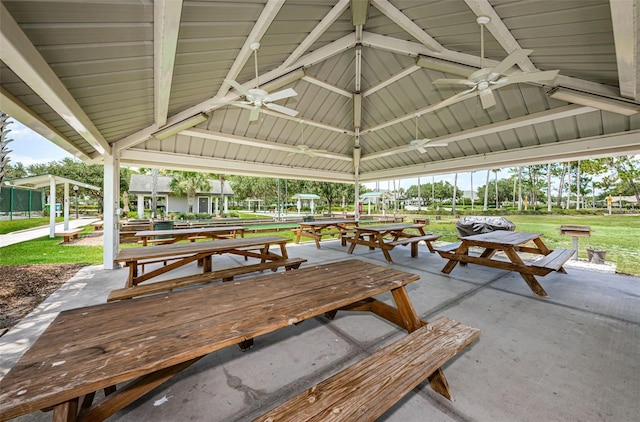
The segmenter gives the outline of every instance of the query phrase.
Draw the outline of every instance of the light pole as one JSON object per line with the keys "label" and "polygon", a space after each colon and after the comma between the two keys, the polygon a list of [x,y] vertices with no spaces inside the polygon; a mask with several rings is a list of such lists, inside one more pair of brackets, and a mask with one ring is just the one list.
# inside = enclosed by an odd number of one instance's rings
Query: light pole
{"label": "light pole", "polygon": [[79,187],[76,185],[74,185],[73,188],[74,193],[75,197],[75,209],[76,219],[80,218],[79,217],[78,212],[78,198],[77,196]]}

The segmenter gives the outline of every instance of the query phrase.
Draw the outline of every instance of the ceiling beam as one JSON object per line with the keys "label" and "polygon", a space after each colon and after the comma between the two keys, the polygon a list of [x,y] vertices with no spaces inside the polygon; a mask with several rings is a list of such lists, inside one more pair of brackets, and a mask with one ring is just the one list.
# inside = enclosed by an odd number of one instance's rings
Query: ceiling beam
{"label": "ceiling beam", "polygon": [[[253,50],[249,47],[255,42],[259,42],[262,38],[284,4],[284,1],[278,0],[268,0],[258,19],[246,39],[245,42],[228,72],[225,79],[235,80],[253,53]],[[223,82],[220,87],[216,97],[223,97],[228,93],[230,86],[227,82]],[[250,87],[255,88],[257,81]]]}
{"label": "ceiling beam", "polygon": [[84,161],[89,161],[92,157],[88,155],[73,145],[65,136],[34,112],[17,98],[3,88],[0,88],[0,109],[11,117],[28,127],[38,134],[74,156]]}
{"label": "ceiling beam", "polygon": [[[476,16],[488,16],[491,20],[485,26],[508,54],[513,52],[522,48],[501,19],[487,0],[465,0],[468,7],[474,12]],[[525,57],[518,62],[520,69],[526,72],[532,72],[538,70],[529,58]]]}
{"label": "ceiling beam", "polygon": [[[182,131],[181,135],[197,137],[206,139],[235,144],[281,151],[291,153],[302,153],[298,147],[264,140],[239,136],[197,128],[193,128]],[[329,152],[314,152],[314,156],[352,162],[352,156]]]}
{"label": "ceiling beam", "polygon": [[[355,135],[353,131],[341,127],[333,126],[320,122],[312,120],[302,119],[299,117],[294,117],[290,116],[267,109],[261,109],[260,112],[262,114],[271,116],[287,120],[298,122],[304,120],[305,124],[334,132],[351,135]],[[254,108],[252,106],[243,104],[234,104],[235,107],[243,108],[248,110],[252,110]]]}
{"label": "ceiling beam", "polygon": [[423,45],[434,52],[444,52],[446,49],[419,26],[388,1],[386,0],[371,0],[372,5],[412,36]]}
{"label": "ceiling beam", "polygon": [[311,76],[306,75],[301,79],[307,82],[313,84],[322,88],[336,93],[346,97],[351,98],[353,94],[350,92],[344,89],[320,80],[316,78]]}
{"label": "ceiling beam", "polygon": [[2,3],[0,4],[0,60],[4,63],[81,136],[94,148],[100,153],[110,153],[111,147],[98,130],[32,43]]}
{"label": "ceiling beam", "polygon": [[419,66],[413,65],[395,74],[373,86],[364,92],[362,93],[363,97],[368,96],[378,91],[413,73],[422,68]]}
{"label": "ceiling beam", "polygon": [[[355,45],[355,40],[353,34],[348,34],[339,39],[316,50],[300,58],[292,65],[286,68],[281,66],[261,76],[263,85],[280,77],[286,77],[287,74],[300,68],[307,67],[327,59],[339,53],[347,50]],[[240,95],[231,93],[223,97],[215,96],[168,118],[166,125],[172,125],[191,117],[199,113],[212,111],[238,99]],[[114,148],[119,151],[132,147],[150,138],[152,134],[159,129],[155,127],[148,127],[130,135],[114,143]],[[250,81],[243,85],[247,87],[255,86],[255,81]],[[278,117],[286,116],[280,113]]]}
{"label": "ceiling beam", "polygon": [[[514,118],[463,131],[448,135],[438,137],[430,139],[432,143],[449,143],[509,130],[546,122],[598,111],[597,108],[574,105],[568,105],[532,114]],[[364,162],[409,151],[415,151],[415,148],[410,145],[406,145],[366,155],[360,160]]]}
{"label": "ceiling beam", "polygon": [[161,127],[167,122],[168,109],[171,91],[178,36],[180,25],[182,6],[182,0],[156,0],[154,3],[154,120],[157,127]]}
{"label": "ceiling beam", "polygon": [[601,157],[634,154],[640,153],[640,130],[605,136],[600,136],[582,139],[577,139],[504,151],[482,154],[461,158],[426,163],[387,170],[364,172],[360,174],[360,182],[368,182],[433,175],[450,174],[454,172],[461,172],[483,170],[501,167],[507,167],[536,164],[543,164],[571,160],[571,161]]}
{"label": "ceiling beam", "polygon": [[277,178],[287,178],[303,180],[311,180],[344,183],[354,183],[354,175],[350,172],[345,173],[322,170],[315,170],[297,167],[282,166],[258,163],[219,159],[208,157],[196,157],[185,154],[181,154],[162,152],[154,152],[138,149],[130,149],[122,152],[120,159],[121,164],[140,167],[154,167],[178,170],[223,173],[246,176]]}
{"label": "ceiling beam", "polygon": [[344,12],[349,6],[351,0],[340,0],[331,10],[309,34],[282,64],[283,67],[288,67],[302,56],[320,37]]}
{"label": "ceiling beam", "polygon": [[638,59],[640,54],[639,35],[640,6],[637,0],[620,1],[610,0],[610,5],[612,21],[612,27],[614,38],[617,62],[620,92],[621,96],[632,99],[636,101],[640,101],[640,88],[639,84],[640,76],[640,70],[638,67]]}

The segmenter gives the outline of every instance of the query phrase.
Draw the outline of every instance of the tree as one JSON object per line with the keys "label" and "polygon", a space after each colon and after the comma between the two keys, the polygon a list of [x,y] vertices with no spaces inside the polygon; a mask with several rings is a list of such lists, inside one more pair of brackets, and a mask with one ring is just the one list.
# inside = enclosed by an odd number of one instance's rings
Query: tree
{"label": "tree", "polygon": [[7,136],[10,131],[8,128],[8,118],[9,116],[4,113],[0,111],[0,184],[5,177],[8,171],[8,166],[10,159],[7,155],[12,151],[7,148],[8,144],[14,140],[7,137]]}
{"label": "tree", "polygon": [[[100,164],[87,165],[79,160],[72,158],[64,158],[64,159],[43,164],[38,164],[30,165],[27,169],[27,176],[34,176],[38,175],[51,174],[79,181],[99,187],[102,187],[104,182],[104,166]],[[89,196],[98,201],[101,213],[104,207],[103,190],[99,190],[87,189],[80,187],[79,194]],[[128,191],[131,172],[128,168],[121,167],[120,170],[120,192]],[[59,197],[63,197],[63,186],[58,186],[55,194]]]}
{"label": "tree", "polygon": [[322,197],[327,203],[329,212],[331,212],[334,203],[338,203],[344,195],[347,202],[353,202],[354,194],[354,186],[350,184],[326,182],[320,182],[312,181],[306,183],[311,193],[314,193]]}
{"label": "tree", "polygon": [[185,195],[187,198],[189,208],[189,212],[192,212],[195,204],[196,193],[199,191],[207,192],[211,190],[210,177],[208,174],[196,172],[178,171],[172,173],[172,179],[170,185],[171,192],[178,195]]}
{"label": "tree", "polygon": [[603,177],[603,184],[609,187],[610,193],[613,189],[614,193],[623,194],[634,195],[638,204],[640,204],[640,188],[638,185],[640,182],[640,160],[634,156],[620,156],[618,157],[610,157],[587,161],[583,162],[586,168],[596,174],[604,174],[610,172]]}

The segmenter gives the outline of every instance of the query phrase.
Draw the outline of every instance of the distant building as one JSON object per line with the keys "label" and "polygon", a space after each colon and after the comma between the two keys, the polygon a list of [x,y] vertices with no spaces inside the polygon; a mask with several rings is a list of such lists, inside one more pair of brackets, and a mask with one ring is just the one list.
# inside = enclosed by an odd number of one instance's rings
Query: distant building
{"label": "distant building", "polygon": [[[164,214],[171,212],[176,213],[189,211],[189,206],[187,196],[178,196],[171,192],[170,186],[172,178],[171,176],[158,176],[157,189],[157,202],[159,211]],[[129,194],[137,198],[138,217],[143,218],[145,210],[151,210],[152,179],[152,175],[147,175],[133,174],[130,179]],[[221,189],[219,180],[210,180],[211,189],[207,192],[197,192],[193,212],[197,213],[218,214],[219,206],[219,201]],[[228,213],[228,197],[235,195],[229,183],[227,181],[224,185],[224,203],[222,212]]]}

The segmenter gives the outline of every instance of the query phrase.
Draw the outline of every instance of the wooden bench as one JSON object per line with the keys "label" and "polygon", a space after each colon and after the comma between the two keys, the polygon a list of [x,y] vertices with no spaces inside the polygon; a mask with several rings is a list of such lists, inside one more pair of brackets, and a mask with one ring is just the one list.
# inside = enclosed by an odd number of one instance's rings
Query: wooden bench
{"label": "wooden bench", "polygon": [[[453,243],[444,245],[436,246],[435,251],[444,253],[451,252],[455,251],[461,244],[461,242],[455,242],[457,243]],[[442,254],[439,255],[443,256]]]}
{"label": "wooden bench", "polygon": [[97,222],[93,222],[90,224],[94,229],[94,231],[102,230],[104,225],[104,222],[102,221],[95,221]]}
{"label": "wooden bench", "polygon": [[287,271],[291,269],[296,269],[303,263],[308,260],[304,258],[289,258],[287,259],[248,265],[221,270],[209,272],[167,280],[118,289],[111,291],[107,299],[107,302],[126,299],[130,299],[135,297],[157,293],[171,291],[178,288],[204,283],[216,280],[231,281],[235,276],[268,270],[276,271],[280,267],[284,267]]}
{"label": "wooden bench", "polygon": [[373,421],[390,408],[409,392],[429,377],[433,389],[451,400],[450,389],[440,368],[449,360],[479,337],[480,331],[445,317],[440,318],[416,330],[401,339],[334,375],[256,419],[262,422],[324,420],[357,421]]}
{"label": "wooden bench", "polygon": [[[147,245],[152,244],[159,244],[172,243],[176,241],[176,239],[174,238],[161,238],[157,239],[150,239],[146,240]],[[137,241],[138,244],[144,244],[145,242],[141,240]]]}
{"label": "wooden bench", "polygon": [[574,254],[576,250],[558,248],[553,250],[550,254],[546,255],[539,259],[529,263],[533,267],[549,269],[550,270],[563,272],[562,267]]}
{"label": "wooden bench", "polygon": [[411,256],[416,257],[418,253],[418,246],[419,242],[424,241],[431,253],[436,252],[430,242],[434,241],[441,237],[438,235],[429,234],[429,235],[410,237],[400,238],[394,241],[385,243],[385,245],[388,245],[392,248],[396,246],[411,244]]}
{"label": "wooden bench", "polygon": [[71,229],[55,232],[55,236],[64,237],[63,243],[67,243],[71,241],[73,239],[77,239],[79,234],[83,231],[83,228],[77,228],[75,229]]}

